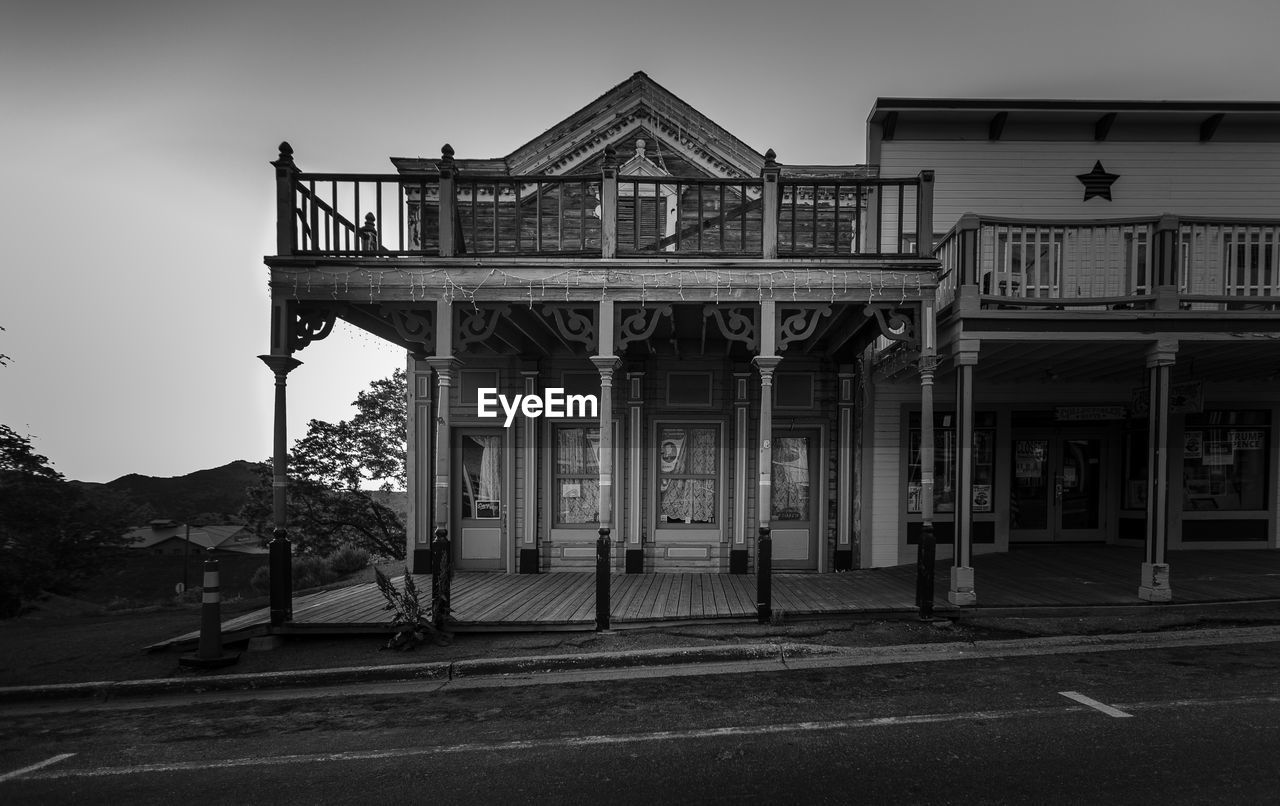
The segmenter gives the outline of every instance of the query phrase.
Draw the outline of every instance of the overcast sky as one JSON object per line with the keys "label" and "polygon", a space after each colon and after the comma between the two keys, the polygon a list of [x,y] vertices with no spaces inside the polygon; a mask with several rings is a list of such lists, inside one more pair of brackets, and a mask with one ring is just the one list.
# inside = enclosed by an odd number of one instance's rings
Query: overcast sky
{"label": "overcast sky", "polygon": [[[864,160],[864,121],[876,96],[1229,100],[1280,100],[1280,4],[1272,0],[1062,0],[891,0],[887,2],[739,0],[375,2],[7,0],[0,35],[0,219],[3,236],[0,351],[13,359],[0,373],[0,421],[27,435],[66,477],[102,482],[131,472],[169,477],[271,453],[271,375],[255,356],[267,352],[268,298],[263,255],[274,248],[273,172],[269,164],[281,139],[291,141],[303,171],[392,171],[388,156],[436,156],[445,141],[462,157],[503,156],[640,69],[761,152],[772,146],[783,163],[858,163]],[[358,390],[403,365],[403,353],[342,324],[334,335],[298,354],[305,365],[290,375],[290,440],[303,435],[307,419],[344,419]]]}

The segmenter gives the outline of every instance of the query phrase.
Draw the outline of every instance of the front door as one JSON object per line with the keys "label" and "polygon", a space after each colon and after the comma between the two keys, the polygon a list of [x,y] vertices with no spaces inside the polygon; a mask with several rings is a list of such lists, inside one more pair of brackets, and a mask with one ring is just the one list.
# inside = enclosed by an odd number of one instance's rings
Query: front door
{"label": "front door", "polygon": [[1030,542],[1100,541],[1105,539],[1105,519],[1104,438],[1098,433],[1021,433],[1014,431],[1012,487],[1010,495],[1010,541]]}
{"label": "front door", "polygon": [[774,431],[772,445],[772,503],[770,517],[772,529],[772,565],[779,570],[818,570],[818,527],[817,508],[820,489],[818,483],[817,462],[819,458],[819,432],[815,430]]}
{"label": "front door", "polygon": [[506,528],[510,503],[506,498],[504,429],[463,429],[455,432],[453,500],[455,519],[453,554],[455,567],[461,570],[506,570]]}

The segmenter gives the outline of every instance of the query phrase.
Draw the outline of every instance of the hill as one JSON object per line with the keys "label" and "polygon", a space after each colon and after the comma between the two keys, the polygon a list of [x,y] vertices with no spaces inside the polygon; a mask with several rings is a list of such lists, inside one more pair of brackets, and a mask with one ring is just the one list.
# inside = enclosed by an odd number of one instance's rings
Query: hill
{"label": "hill", "polygon": [[180,522],[191,520],[208,520],[207,515],[237,516],[244,502],[246,488],[257,484],[256,464],[245,460],[237,460],[220,467],[197,471],[183,476],[171,477],[154,477],[137,474],[129,474],[101,485],[107,489],[126,494],[138,505],[149,505],[154,509],[156,518],[168,518]]}

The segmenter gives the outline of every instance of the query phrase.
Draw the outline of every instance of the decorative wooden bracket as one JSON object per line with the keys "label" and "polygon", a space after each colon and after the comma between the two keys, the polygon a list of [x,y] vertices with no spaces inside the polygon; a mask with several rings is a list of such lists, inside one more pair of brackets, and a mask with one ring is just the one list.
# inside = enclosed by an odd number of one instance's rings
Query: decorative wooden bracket
{"label": "decorative wooden bracket", "polygon": [[435,350],[435,309],[419,307],[403,307],[391,305],[383,305],[378,310],[379,317],[393,326],[397,334],[406,342],[420,346],[422,354],[432,355]]}
{"label": "decorative wooden bracket", "polygon": [[778,305],[778,330],[777,349],[779,353],[783,351],[793,342],[802,342],[814,333],[821,317],[830,317],[833,311],[829,305]]}
{"label": "decorative wooden bracket", "polygon": [[509,316],[511,307],[505,304],[490,305],[480,304],[469,308],[463,307],[462,314],[457,326],[458,346],[464,349],[474,343],[481,343],[488,339],[494,332],[500,319]]}
{"label": "decorative wooden bracket", "polygon": [[722,306],[710,304],[703,308],[704,317],[713,318],[722,334],[727,341],[738,341],[744,343],[748,350],[755,351],[759,343],[758,334],[758,309],[753,307],[737,306]]}
{"label": "decorative wooden bracket", "polygon": [[578,342],[584,344],[589,352],[595,352],[597,341],[597,327],[595,319],[595,307],[549,303],[543,305],[542,314],[552,319],[560,336],[567,342]]}
{"label": "decorative wooden bracket", "polygon": [[618,335],[616,350],[621,351],[634,341],[645,341],[652,335],[662,317],[672,318],[672,305],[660,305],[639,307],[627,306],[620,306],[621,318],[618,325]]}
{"label": "decorative wooden bracket", "polygon": [[866,317],[875,317],[882,335],[891,340],[903,342],[913,349],[919,349],[919,340],[916,325],[916,308],[894,304],[870,303],[862,311]]}
{"label": "decorative wooden bracket", "polygon": [[298,305],[295,309],[290,334],[290,351],[300,351],[313,342],[323,339],[331,333],[337,318],[337,310],[329,307],[315,307]]}

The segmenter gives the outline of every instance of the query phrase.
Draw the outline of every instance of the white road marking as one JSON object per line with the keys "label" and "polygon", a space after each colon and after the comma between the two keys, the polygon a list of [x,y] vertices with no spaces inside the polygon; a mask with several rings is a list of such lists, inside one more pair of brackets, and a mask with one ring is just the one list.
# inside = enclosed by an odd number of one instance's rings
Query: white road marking
{"label": "white road marking", "polygon": [[1133,714],[1128,713],[1074,691],[1064,691],[1059,693],[1060,695],[1102,712],[1114,718],[1132,718]]}
{"label": "white road marking", "polygon": [[0,775],[0,782],[16,779],[28,773],[44,768],[62,761],[75,755],[74,753],[66,753],[57,755],[38,763]]}

